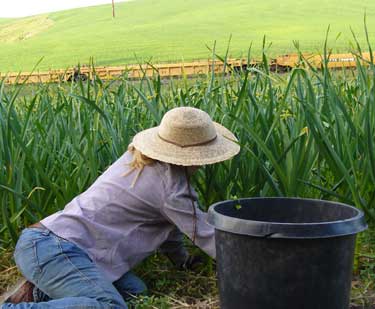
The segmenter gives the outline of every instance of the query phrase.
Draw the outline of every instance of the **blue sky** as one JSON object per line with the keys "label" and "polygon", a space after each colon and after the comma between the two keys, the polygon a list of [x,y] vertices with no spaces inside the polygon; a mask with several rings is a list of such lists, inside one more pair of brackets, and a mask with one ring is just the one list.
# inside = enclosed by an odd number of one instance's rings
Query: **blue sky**
{"label": "blue sky", "polygon": [[[111,4],[113,0],[0,0],[0,17],[22,17],[34,15],[38,14],[63,10],[80,7],[85,7],[94,5],[107,4]],[[120,2],[128,1],[130,0],[115,0],[115,3]]]}

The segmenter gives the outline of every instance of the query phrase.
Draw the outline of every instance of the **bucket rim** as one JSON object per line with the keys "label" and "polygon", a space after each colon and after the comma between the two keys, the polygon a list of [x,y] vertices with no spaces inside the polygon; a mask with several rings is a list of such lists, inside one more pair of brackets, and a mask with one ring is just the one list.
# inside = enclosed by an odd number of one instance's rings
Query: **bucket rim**
{"label": "bucket rim", "polygon": [[[364,212],[356,207],[340,202],[319,199],[290,197],[253,197],[249,198],[244,198],[221,201],[213,204],[209,207],[207,219],[207,223],[219,230],[232,233],[258,237],[275,238],[298,238],[302,239],[327,238],[350,235],[356,234],[363,231],[368,227],[365,221]],[[220,205],[226,204],[231,205],[232,203],[244,201],[256,201],[259,200],[273,200],[296,201],[303,201],[315,203],[322,203],[349,208],[355,211],[356,215],[350,218],[341,220],[318,222],[305,223],[301,222],[296,223],[290,222],[275,222],[252,220],[238,218],[219,213],[215,208]]]}

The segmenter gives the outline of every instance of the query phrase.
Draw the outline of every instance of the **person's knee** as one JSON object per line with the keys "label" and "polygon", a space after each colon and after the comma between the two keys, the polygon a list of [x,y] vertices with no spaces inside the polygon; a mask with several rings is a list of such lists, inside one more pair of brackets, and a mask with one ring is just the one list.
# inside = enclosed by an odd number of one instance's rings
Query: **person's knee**
{"label": "person's knee", "polygon": [[138,277],[138,280],[133,282],[133,284],[130,293],[137,295],[142,294],[148,293],[147,292],[147,287],[145,283],[140,279]]}
{"label": "person's knee", "polygon": [[124,298],[127,299],[135,295],[146,294],[147,292],[147,287],[145,283],[137,276],[133,273],[132,272],[128,272],[122,277],[114,284],[117,289]]}
{"label": "person's knee", "polygon": [[126,292],[130,294],[136,295],[145,294],[147,291],[147,287],[145,283],[140,278],[133,274],[132,276],[128,278],[126,286]]}

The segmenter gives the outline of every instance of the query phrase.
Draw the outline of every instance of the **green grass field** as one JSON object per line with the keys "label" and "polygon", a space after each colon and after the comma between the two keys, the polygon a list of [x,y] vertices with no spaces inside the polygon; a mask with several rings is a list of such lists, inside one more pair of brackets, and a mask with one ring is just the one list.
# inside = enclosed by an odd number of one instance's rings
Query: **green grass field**
{"label": "green grass field", "polygon": [[375,2],[366,0],[354,5],[352,1],[345,0],[317,1],[304,0],[300,1],[286,0],[282,2],[274,0],[264,1],[232,0],[207,0],[203,1],[193,0],[137,0],[116,5],[117,18],[113,19],[110,5],[100,6],[66,11],[28,18],[0,20],[0,72],[10,71],[29,70],[44,56],[40,69],[63,68],[81,63],[88,63],[91,56],[98,65],[114,65],[147,61],[177,61],[211,57],[206,45],[212,47],[216,40],[218,53],[224,53],[231,34],[231,57],[245,56],[252,41],[253,43],[253,55],[258,56],[261,50],[263,35],[273,44],[268,54],[276,55],[294,51],[293,40],[299,40],[302,51],[317,51],[321,49],[327,27],[331,24],[331,34],[330,47],[339,52],[347,51],[352,40],[350,26],[359,36],[360,40],[364,42],[363,29],[363,17],[366,10],[371,39],[375,36]]}
{"label": "green grass field", "polygon": [[300,1],[287,0],[281,1],[272,0],[264,1],[234,0],[173,0],[135,0],[116,5],[117,18],[113,19],[110,5],[65,11],[36,17],[17,19],[0,19],[0,72],[30,70],[44,56],[38,69],[61,68],[86,63],[93,57],[97,65],[115,65],[148,61],[177,61],[211,57],[206,45],[211,46],[217,41],[217,51],[223,54],[231,34],[231,57],[245,56],[251,43],[254,57],[259,56],[262,46],[262,39],[265,34],[268,41],[273,43],[268,55],[272,56],[294,51],[293,40],[299,40],[302,51],[320,51],[328,25],[331,25],[330,47],[339,52],[347,51],[350,47],[349,43],[352,39],[350,27],[359,35],[360,42],[364,42],[363,27],[363,18],[366,11],[370,38],[374,42],[375,30],[375,1],[366,0],[356,3],[348,0]]}

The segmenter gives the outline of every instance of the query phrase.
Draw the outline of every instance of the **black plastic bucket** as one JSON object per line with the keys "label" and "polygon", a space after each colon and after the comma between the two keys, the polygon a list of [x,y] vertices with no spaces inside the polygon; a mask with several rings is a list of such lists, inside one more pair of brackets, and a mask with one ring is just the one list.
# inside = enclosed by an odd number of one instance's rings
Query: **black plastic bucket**
{"label": "black plastic bucket", "polygon": [[344,204],[320,200],[289,198],[251,198],[232,201],[226,201],[214,204],[209,209],[208,222],[215,227],[217,261],[221,309],[239,309],[243,308],[262,309],[344,309],[349,307],[353,261],[356,234],[367,228],[362,211]]}

